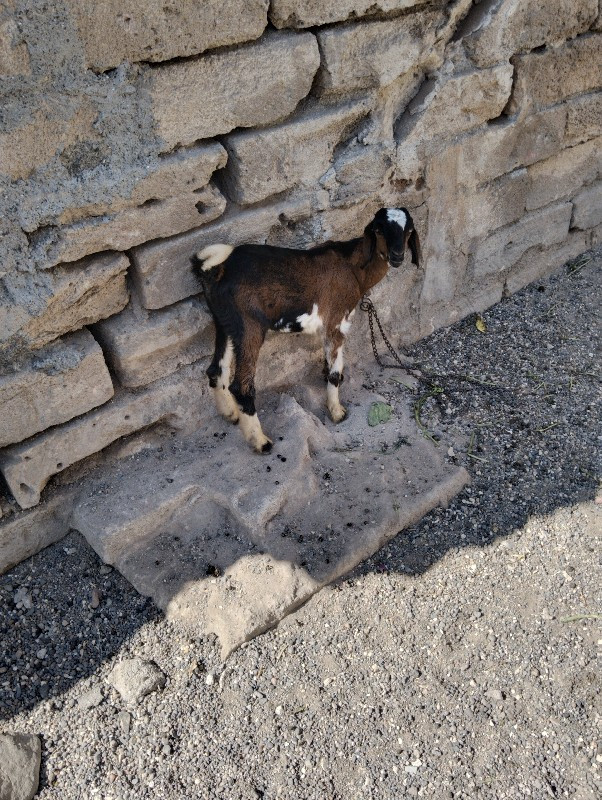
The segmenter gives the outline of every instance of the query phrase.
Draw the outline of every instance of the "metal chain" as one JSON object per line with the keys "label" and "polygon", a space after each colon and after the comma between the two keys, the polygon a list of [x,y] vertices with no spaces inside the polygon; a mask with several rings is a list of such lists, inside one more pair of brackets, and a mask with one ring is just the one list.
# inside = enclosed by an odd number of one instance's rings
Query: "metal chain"
{"label": "metal chain", "polygon": [[[400,368],[410,372],[415,365],[403,361],[391,344],[384,331],[373,303],[367,296],[364,296],[360,303],[360,309],[368,313],[368,317],[371,339],[371,343],[375,359],[378,365],[382,368]],[[398,363],[394,364],[387,364],[383,363],[378,353],[375,339],[374,324],[375,319],[383,340],[393,358]]]}

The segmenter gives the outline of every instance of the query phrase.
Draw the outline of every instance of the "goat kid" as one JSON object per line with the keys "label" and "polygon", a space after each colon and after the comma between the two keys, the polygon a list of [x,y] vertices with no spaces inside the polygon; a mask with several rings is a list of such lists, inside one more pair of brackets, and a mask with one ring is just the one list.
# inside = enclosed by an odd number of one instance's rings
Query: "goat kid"
{"label": "goat kid", "polygon": [[215,353],[207,372],[218,411],[231,423],[239,423],[244,436],[257,452],[266,453],[272,449],[272,441],[265,436],[256,413],[254,380],[259,352],[268,331],[322,333],[325,353],[325,374],[327,378],[327,408],[335,424],[346,418],[346,411],[339,401],[339,387],[343,379],[343,344],[358,302],[366,292],[384,278],[389,266],[397,268],[403,261],[406,245],[410,248],[413,264],[420,266],[420,244],[411,216],[405,208],[384,208],[379,210],[360,238],[344,242],[330,242],[306,251],[269,246],[248,244],[235,247],[225,244],[209,245],[191,259],[198,272],[216,329]]}

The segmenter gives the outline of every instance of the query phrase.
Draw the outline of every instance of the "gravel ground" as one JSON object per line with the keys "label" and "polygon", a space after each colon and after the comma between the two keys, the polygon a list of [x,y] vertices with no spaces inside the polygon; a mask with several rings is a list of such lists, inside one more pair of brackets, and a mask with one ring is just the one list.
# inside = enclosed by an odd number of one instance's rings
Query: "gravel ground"
{"label": "gravel ground", "polygon": [[[566,266],[557,276],[527,288],[484,314],[487,332],[479,332],[472,317],[415,345],[411,355],[439,377],[412,396],[394,371],[372,370],[370,381],[394,404],[420,404],[419,421],[453,460],[466,465],[474,482],[445,509],[437,509],[338,584],[323,591],[274,630],[235,652],[223,667],[214,639],[195,637],[167,621],[115,572],[101,564],[80,536],[73,534],[0,578],[0,731],[38,733],[43,741],[40,798],[115,798],[326,799],[380,798],[595,798],[602,794],[602,747],[598,746],[600,686],[594,658],[600,647],[601,582],[596,534],[596,451],[599,387],[595,350],[599,333],[595,297],[599,297],[601,254]],[[129,705],[106,681],[118,661],[136,657],[155,661],[167,678],[166,686]]]}

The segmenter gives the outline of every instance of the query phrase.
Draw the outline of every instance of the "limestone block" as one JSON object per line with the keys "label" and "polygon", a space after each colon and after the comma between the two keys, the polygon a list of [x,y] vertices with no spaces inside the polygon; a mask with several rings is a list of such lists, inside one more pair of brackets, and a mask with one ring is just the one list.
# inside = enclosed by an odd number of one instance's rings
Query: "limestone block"
{"label": "limestone block", "polygon": [[35,353],[26,362],[13,365],[12,369],[0,375],[0,447],[20,441],[51,426],[60,424],[104,403],[113,396],[113,386],[100,347],[88,331],[84,330],[65,337],[48,345]]}
{"label": "limestone block", "polygon": [[[186,407],[198,403],[200,398],[192,394],[188,376],[177,374],[171,378],[134,392],[121,391],[112,401],[84,416],[52,429],[26,441],[0,451],[0,470],[16,500],[22,508],[31,508],[40,501],[40,494],[50,478],[75,463],[100,451],[121,437],[129,435],[160,421],[170,420],[191,413]],[[206,382],[201,372],[196,377],[196,383],[205,387]]]}
{"label": "limestone block", "polygon": [[506,279],[507,292],[514,293],[530,283],[551,274],[569,260],[589,249],[590,245],[589,234],[583,231],[570,231],[565,241],[550,247],[535,247],[529,248],[512,268]]}
{"label": "limestone block", "polygon": [[535,52],[514,58],[514,82],[507,112],[511,114],[526,110],[533,111],[560,102],[566,98],[602,87],[602,34],[588,34],[567,42],[557,48],[548,48],[543,52]]}
{"label": "limestone block", "polygon": [[458,204],[454,222],[456,241],[475,244],[492,231],[515,222],[523,216],[529,187],[529,177],[526,169],[521,168],[498,178],[467,193]]}
{"label": "limestone block", "polygon": [[600,7],[600,12],[597,18],[591,26],[592,30],[598,31],[602,31],[602,4]]}
{"label": "limestone block", "polygon": [[419,175],[424,158],[426,143],[435,140],[447,139],[478,126],[488,120],[499,116],[507,103],[512,86],[513,67],[509,64],[504,64],[490,69],[450,76],[442,73],[436,81],[428,82],[409,105],[396,128],[396,138],[399,143],[397,162],[403,175]]}
{"label": "limestone block", "polygon": [[174,0],[110,0],[100,3],[90,0],[67,0],[67,4],[76,24],[84,50],[86,66],[97,71],[105,71],[125,61],[160,61],[197,54],[209,49],[256,39],[261,35],[267,23],[268,0],[246,0],[242,4],[236,0],[188,0],[181,2]]}
{"label": "limestone block", "polygon": [[571,227],[583,230],[590,229],[602,224],[602,181],[598,181],[590,186],[585,188],[574,198],[573,203],[574,207]]}
{"label": "limestone block", "polygon": [[[217,141],[207,144],[178,149],[174,153],[165,154],[155,161],[145,166],[145,173],[137,182],[130,195],[112,198],[109,202],[80,207],[72,207],[62,213],[56,221],[60,224],[67,224],[88,216],[110,215],[123,209],[141,206],[149,201],[155,201],[187,194],[206,186],[214,171],[223,167],[227,159],[227,152]],[[21,215],[24,230],[30,230],[26,219]],[[39,202],[35,194],[31,203]]]}
{"label": "limestone block", "polygon": [[423,5],[429,0],[271,0],[269,15],[274,26],[278,28],[301,28],[320,25],[358,17],[375,12],[388,12],[409,9]]}
{"label": "limestone block", "polygon": [[191,363],[212,352],[213,342],[213,329],[211,315],[197,299],[190,299],[164,309],[150,313],[140,310],[134,311],[131,306],[122,313],[99,323],[93,327],[93,333],[102,346],[107,360],[122,386],[131,387],[143,385],[172,373],[182,365]]}
{"label": "limestone block", "polygon": [[81,96],[53,101],[56,106],[62,106],[59,113],[53,114],[48,111],[48,96],[40,95],[32,106],[35,110],[30,115],[23,118],[20,124],[0,133],[0,175],[7,175],[13,180],[28,178],[35,169],[51,160],[58,152],[82,140],[97,140],[98,134],[93,127],[98,115],[98,111],[89,99]]}
{"label": "limestone block", "polygon": [[125,250],[152,239],[168,237],[191,229],[217,218],[224,212],[226,200],[215,187],[210,185],[179,197],[170,197],[160,200],[151,199],[138,208],[127,208],[116,213],[90,218],[59,228],[51,228],[47,235],[39,239],[35,249],[36,255],[46,269],[59,263],[74,261],[92,253],[107,250]]}
{"label": "limestone block", "polygon": [[575,144],[602,135],[602,92],[596,92],[574,99],[566,104],[567,116],[565,138],[567,144]]}
{"label": "limestone block", "polygon": [[285,118],[309,92],[320,61],[316,38],[310,33],[294,34],[278,33],[265,36],[260,42],[237,48],[233,50],[151,69],[148,75],[148,84],[157,133],[164,143],[161,150],[169,150],[179,145],[229,132],[235,128],[269,124]]}
{"label": "limestone block", "polygon": [[294,201],[285,201],[269,206],[240,212],[234,211],[224,216],[220,221],[169,239],[150,243],[134,249],[132,253],[132,275],[139,295],[145,308],[150,309],[162,308],[201,291],[199,280],[193,271],[190,259],[198,251],[209,244],[227,243],[235,246],[246,242],[264,243],[272,228],[309,215],[311,211],[310,201],[304,198]]}
{"label": "limestone block", "polygon": [[546,0],[545,4],[537,0],[499,0],[489,4],[482,16],[479,28],[463,39],[464,47],[474,63],[481,67],[489,66],[507,61],[513,54],[527,52],[542,45],[563,41],[586,31],[598,15],[598,0]]}
{"label": "limestone block", "polygon": [[[394,168],[395,142],[384,142],[371,145],[363,145],[357,141],[338,155],[333,166],[333,179],[332,186],[327,186],[333,206],[346,206],[369,197],[380,197],[385,190]],[[355,227],[351,237],[360,235],[362,227]]]}
{"label": "limestone block", "polygon": [[41,763],[41,741],[37,735],[20,733],[1,733],[0,738],[0,797],[4,800],[32,800],[38,792],[40,767]]}
{"label": "limestone block", "polygon": [[254,203],[297,185],[303,185],[313,188],[329,166],[335,146],[346,136],[354,123],[370,110],[366,102],[359,102],[331,110],[322,111],[273,127],[233,134],[224,141],[230,157],[223,177],[225,191],[230,198],[242,205]]}
{"label": "limestone block", "polygon": [[58,337],[115,314],[123,309],[128,301],[129,295],[126,285],[126,272],[130,262],[124,254],[104,253],[48,272],[42,279],[48,277],[48,283],[44,287],[44,291],[49,291],[42,313],[33,317],[19,332],[32,348],[39,348]]}
{"label": "limestone block", "polygon": [[69,531],[73,502],[77,494],[76,490],[70,488],[61,490],[48,499],[46,503],[30,510],[14,514],[0,521],[0,575],[17,564],[64,537]]}
{"label": "limestone block", "polygon": [[437,11],[401,17],[390,20],[349,24],[318,30],[317,35],[322,59],[319,77],[320,91],[327,93],[386,86],[400,76],[414,68],[423,54],[428,52],[435,41],[437,24],[443,20],[443,12]]}
{"label": "limestone block", "polygon": [[557,155],[528,167],[529,181],[530,185],[526,200],[526,209],[530,211],[555,201],[573,196],[584,184],[588,184],[595,180],[602,170],[602,138],[598,138],[576,146],[563,150]]}
{"label": "limestone block", "polygon": [[560,203],[527,215],[518,222],[500,230],[481,242],[475,249],[473,260],[474,273],[477,277],[502,271],[514,265],[529,248],[539,246],[551,246],[563,242],[568,233],[571,219],[572,203]]}
{"label": "limestone block", "polygon": [[30,74],[30,68],[29,53],[20,33],[14,16],[15,10],[15,0],[5,0],[0,8],[0,76],[12,76]]}
{"label": "limestone block", "polygon": [[538,113],[520,120],[491,125],[484,130],[467,137],[452,147],[457,149],[459,161],[458,172],[458,180],[468,186],[484,182],[523,166],[527,166],[555,155],[562,148],[566,117],[566,108],[558,107]]}

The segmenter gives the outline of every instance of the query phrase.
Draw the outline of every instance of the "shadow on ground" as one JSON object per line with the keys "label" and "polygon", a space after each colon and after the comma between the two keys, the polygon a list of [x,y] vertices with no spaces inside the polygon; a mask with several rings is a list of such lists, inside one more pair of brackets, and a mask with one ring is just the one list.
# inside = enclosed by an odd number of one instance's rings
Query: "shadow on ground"
{"label": "shadow on ground", "polygon": [[[486,313],[487,333],[481,333],[470,318],[417,344],[410,353],[434,379],[411,395],[392,370],[369,370],[364,381],[393,405],[420,406],[420,423],[436,438],[447,461],[468,467],[473,481],[444,508],[436,508],[355,569],[354,577],[371,572],[423,573],[450,550],[470,546],[484,546],[521,528],[532,515],[542,515],[592,499],[596,492],[596,448],[599,382],[595,365],[596,310],[593,301],[601,280],[597,264],[582,259],[554,279],[530,287]],[[60,696],[74,683],[91,674],[143,625],[152,625],[163,617],[150,600],[141,596],[115,571],[105,566],[77,533],[67,537],[0,578],[0,718],[7,719],[43,700],[60,703]]]}

